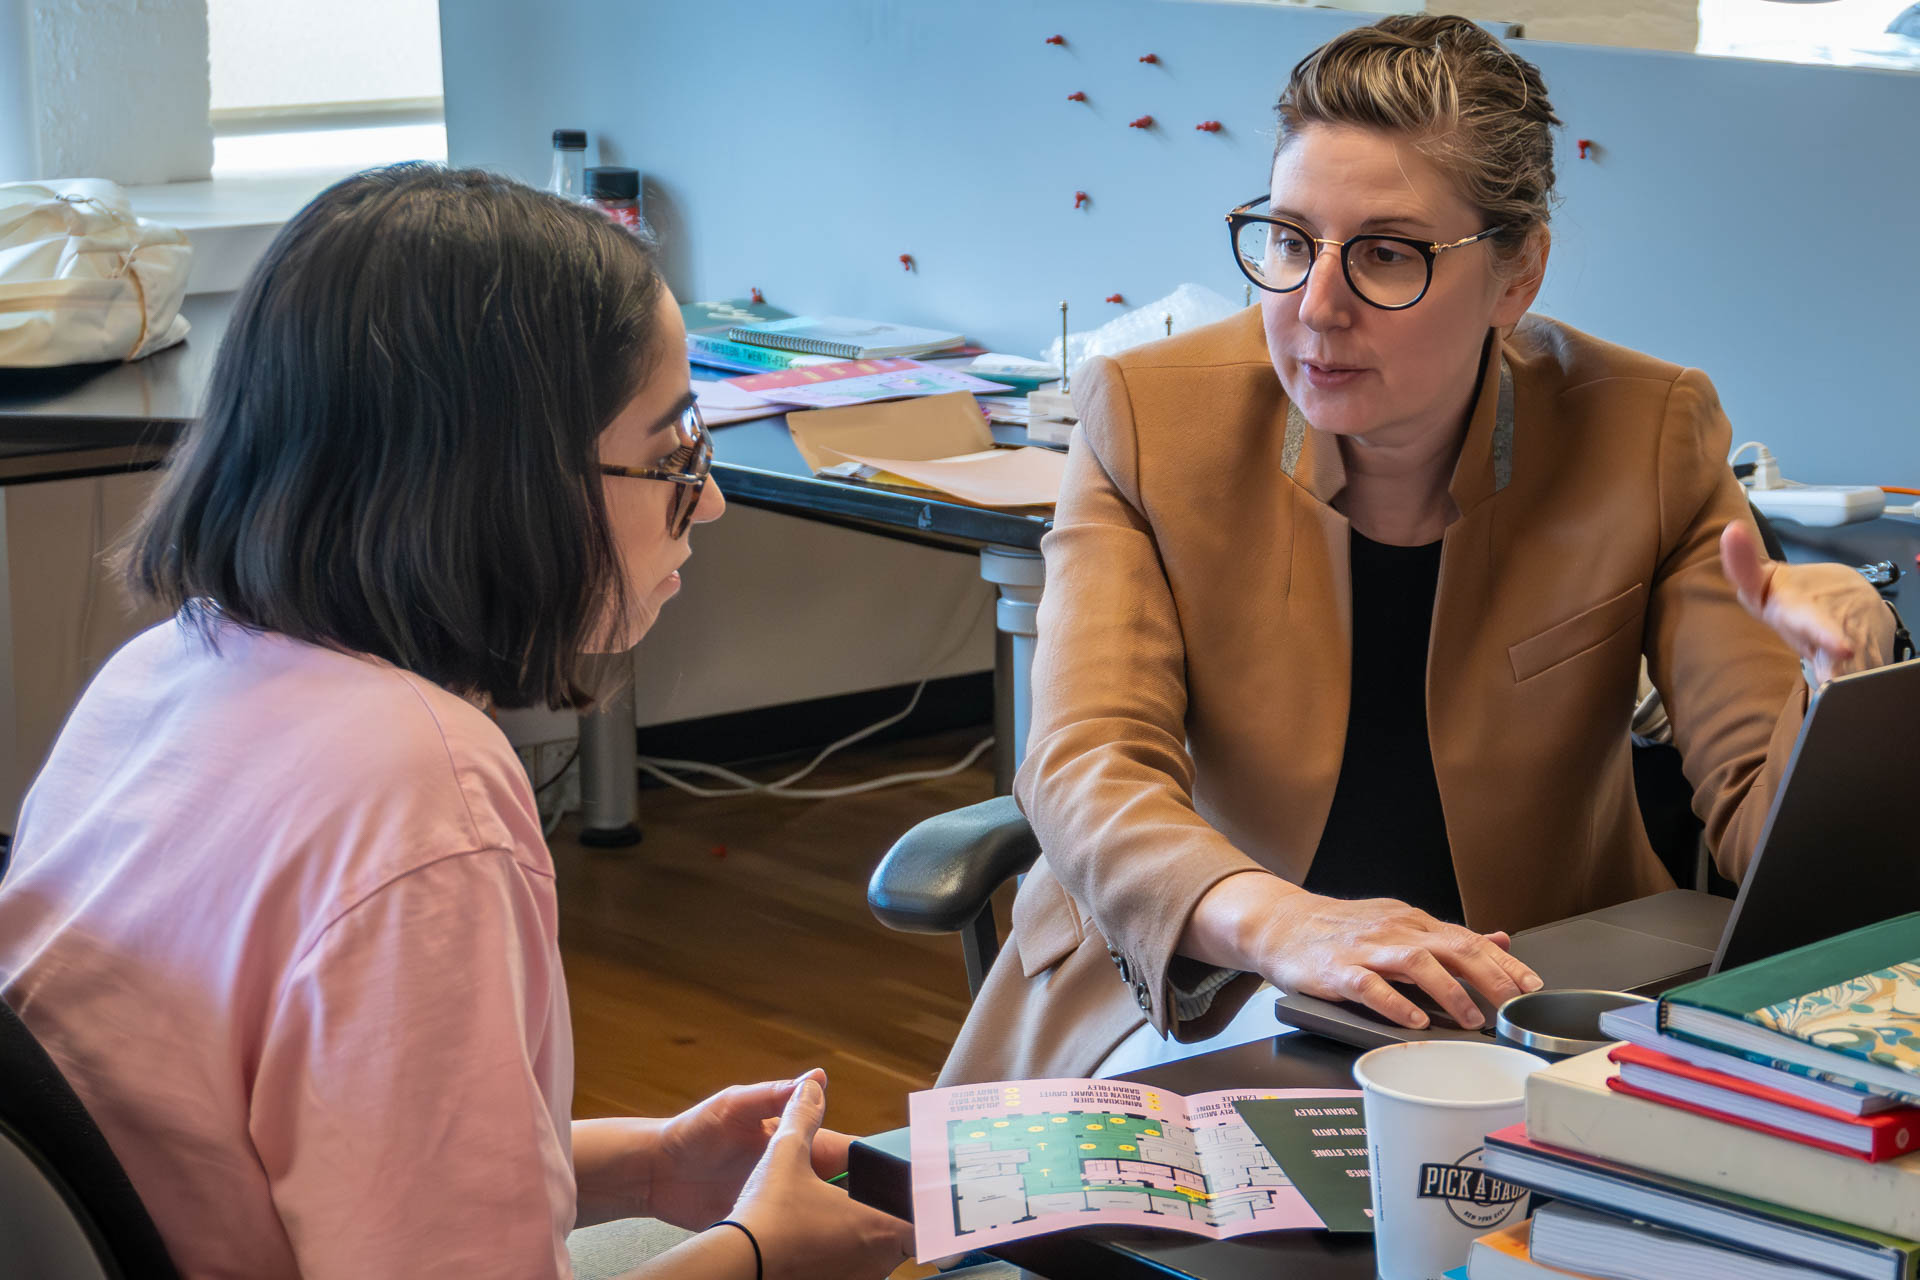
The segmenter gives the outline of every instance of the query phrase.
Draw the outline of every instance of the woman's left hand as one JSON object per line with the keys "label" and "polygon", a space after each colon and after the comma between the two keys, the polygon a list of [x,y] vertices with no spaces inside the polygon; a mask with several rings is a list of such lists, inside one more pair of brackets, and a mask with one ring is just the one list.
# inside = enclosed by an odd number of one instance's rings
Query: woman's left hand
{"label": "woman's left hand", "polygon": [[1891,659],[1894,641],[1893,614],[1867,580],[1853,568],[1835,563],[1789,564],[1768,559],[1751,524],[1733,520],[1723,532],[1720,548],[1723,567],[1746,610],[1775,630],[1800,657],[1810,664],[1816,686],[1841,675],[1882,665]]}
{"label": "woman's left hand", "polygon": [[[816,1070],[794,1080],[730,1087],[661,1124],[651,1159],[646,1214],[695,1231],[728,1216],[778,1126],[781,1114],[800,1081],[813,1076],[825,1084],[824,1072]],[[816,1174],[824,1179],[846,1172],[849,1136],[822,1128],[813,1140],[810,1159]]]}

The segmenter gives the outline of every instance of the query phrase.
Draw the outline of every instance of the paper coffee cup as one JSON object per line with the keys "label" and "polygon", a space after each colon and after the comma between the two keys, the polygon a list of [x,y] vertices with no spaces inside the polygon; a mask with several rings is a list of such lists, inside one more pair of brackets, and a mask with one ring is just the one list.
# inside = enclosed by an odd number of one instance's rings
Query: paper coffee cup
{"label": "paper coffee cup", "polygon": [[1525,1214],[1526,1189],[1487,1176],[1481,1166],[1485,1134],[1523,1120],[1525,1077],[1548,1064],[1532,1053],[1488,1043],[1436,1040],[1391,1045],[1367,1052],[1356,1061],[1353,1074],[1362,1089],[1368,1138],[1377,1274],[1383,1280],[1432,1280],[1465,1263],[1474,1238],[1514,1222]]}

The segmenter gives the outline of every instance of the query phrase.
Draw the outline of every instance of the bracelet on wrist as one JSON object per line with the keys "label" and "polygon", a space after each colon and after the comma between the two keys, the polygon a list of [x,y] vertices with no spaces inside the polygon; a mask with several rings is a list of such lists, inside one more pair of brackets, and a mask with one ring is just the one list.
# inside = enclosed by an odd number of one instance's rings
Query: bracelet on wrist
{"label": "bracelet on wrist", "polygon": [[1913,659],[1917,654],[1912,636],[1898,610],[1891,600],[1883,600],[1893,615],[1894,627],[1894,639],[1892,647],[1891,661],[1896,663]]}
{"label": "bracelet on wrist", "polygon": [[748,1241],[753,1252],[755,1263],[755,1280],[764,1280],[764,1260],[758,1241],[750,1229],[735,1219],[724,1219],[711,1224],[708,1230],[723,1227],[732,1227],[742,1233]]}

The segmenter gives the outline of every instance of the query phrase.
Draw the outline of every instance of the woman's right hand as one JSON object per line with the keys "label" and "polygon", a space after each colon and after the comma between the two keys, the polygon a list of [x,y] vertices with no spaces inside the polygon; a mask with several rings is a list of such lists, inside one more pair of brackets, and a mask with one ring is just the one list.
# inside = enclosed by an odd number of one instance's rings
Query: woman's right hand
{"label": "woman's right hand", "polygon": [[1211,964],[1255,972],[1284,991],[1363,1004],[1384,1017],[1408,1027],[1426,1027],[1429,1017],[1390,984],[1394,982],[1417,984],[1462,1027],[1479,1027],[1483,1017],[1461,983],[1469,983],[1495,1005],[1542,984],[1533,971],[1508,953],[1506,933],[1480,934],[1393,899],[1343,900],[1312,894],[1266,871],[1251,871],[1222,878],[1199,901],[1178,946],[1181,952]]}
{"label": "woman's right hand", "polygon": [[1390,983],[1411,983],[1422,989],[1462,1027],[1479,1028],[1484,1017],[1461,983],[1469,983],[1494,1005],[1543,985],[1535,973],[1507,951],[1508,936],[1503,932],[1485,935],[1439,920],[1420,909],[1392,899],[1344,900],[1298,891],[1279,899],[1256,954],[1267,958],[1260,972],[1282,990],[1328,999],[1354,1001],[1403,1026],[1426,1027],[1429,1017]]}
{"label": "woman's right hand", "polygon": [[758,1165],[747,1179],[731,1216],[749,1228],[761,1247],[765,1280],[864,1280],[886,1276],[913,1255],[913,1230],[909,1224],[851,1199],[844,1191],[823,1181],[812,1166],[813,1141],[824,1117],[826,1102],[820,1080],[809,1075],[794,1089]]}

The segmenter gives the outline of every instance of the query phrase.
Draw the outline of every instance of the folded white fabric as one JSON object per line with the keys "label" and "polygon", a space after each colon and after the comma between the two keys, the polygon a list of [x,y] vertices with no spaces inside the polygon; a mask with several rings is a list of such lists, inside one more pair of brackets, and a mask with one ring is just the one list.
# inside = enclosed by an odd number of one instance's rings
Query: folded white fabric
{"label": "folded white fabric", "polygon": [[188,322],[179,315],[191,263],[191,248],[182,230],[135,216],[124,191],[109,180],[80,179],[0,185],[0,366],[36,367],[139,358],[177,343],[187,335]]}

